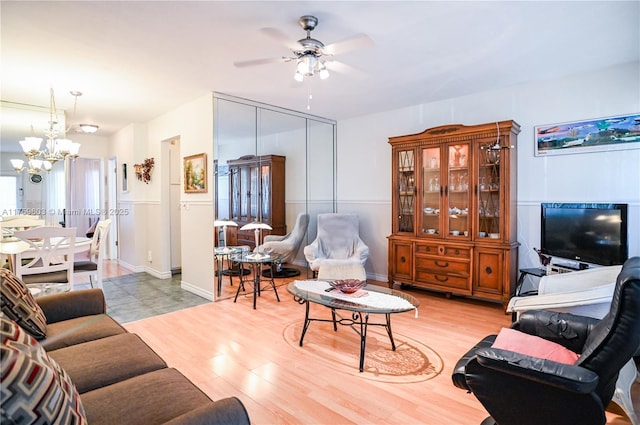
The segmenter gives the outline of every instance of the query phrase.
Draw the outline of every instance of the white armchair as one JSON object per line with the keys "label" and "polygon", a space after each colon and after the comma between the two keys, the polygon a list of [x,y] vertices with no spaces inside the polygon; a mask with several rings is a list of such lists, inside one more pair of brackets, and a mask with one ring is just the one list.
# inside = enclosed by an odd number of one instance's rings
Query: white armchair
{"label": "white armchair", "polygon": [[528,310],[541,309],[562,312],[568,312],[579,315],[597,318],[602,318],[609,310],[617,276],[623,266],[608,266],[567,273],[548,275],[541,278],[539,283],[537,296],[514,297],[509,302],[507,311],[518,314]]}
{"label": "white armchair", "polygon": [[309,222],[309,215],[305,213],[299,213],[296,220],[296,223],[292,231],[286,235],[268,235],[264,237],[264,242],[255,249],[256,252],[265,253],[273,255],[283,255],[281,259],[275,266],[277,270],[269,269],[267,276],[271,276],[272,272],[274,277],[278,278],[285,277],[292,277],[301,274],[297,269],[281,267],[283,263],[289,263],[295,260],[306,234]]}
{"label": "white armchair", "polygon": [[312,243],[304,248],[304,255],[311,269],[315,274],[324,265],[339,265],[353,263],[364,265],[368,259],[369,249],[359,236],[359,217],[354,214],[326,213],[317,215],[317,237]]}

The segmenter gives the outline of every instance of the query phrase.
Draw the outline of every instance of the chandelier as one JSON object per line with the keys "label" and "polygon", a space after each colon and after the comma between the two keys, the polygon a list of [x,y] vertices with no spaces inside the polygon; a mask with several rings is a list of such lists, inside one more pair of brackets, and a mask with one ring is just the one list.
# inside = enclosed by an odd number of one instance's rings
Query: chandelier
{"label": "chandelier", "polygon": [[[44,149],[41,150],[43,138],[32,136],[25,137],[25,139],[19,142],[28,161],[26,168],[29,174],[36,174],[43,170],[50,171],[55,163],[68,157],[75,159],[78,155],[80,143],[75,143],[65,137],[68,129],[64,129],[62,138],[58,138],[59,131],[56,127],[58,123],[58,118],[55,103],[55,96],[52,87],[50,90],[50,112],[49,127],[44,131],[46,138],[44,145]],[[25,170],[24,164],[24,160],[18,159],[11,159],[12,166],[19,173]],[[74,96],[74,117],[77,104],[77,98],[83,94],[77,90],[70,93]]]}

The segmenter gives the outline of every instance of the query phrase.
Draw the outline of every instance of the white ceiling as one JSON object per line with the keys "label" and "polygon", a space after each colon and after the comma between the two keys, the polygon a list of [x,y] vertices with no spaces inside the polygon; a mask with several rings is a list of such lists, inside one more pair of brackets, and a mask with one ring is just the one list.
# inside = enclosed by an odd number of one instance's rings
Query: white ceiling
{"label": "white ceiling", "polygon": [[[69,120],[100,124],[99,135],[108,135],[133,122],[145,122],[209,92],[216,91],[337,120],[533,81],[558,77],[640,60],[640,1],[409,1],[311,1],[196,1],[87,1],[1,1],[1,98],[5,101],[48,107],[50,86],[56,91],[57,107],[67,109]],[[280,30],[293,41],[306,36],[296,21],[303,14],[316,15],[320,21],[312,36],[327,44],[364,32],[373,40],[373,46],[344,53],[334,58],[360,71],[332,72],[330,79],[297,83],[292,79],[295,63],[276,63],[238,69],[233,62],[291,55],[288,47],[259,29],[268,27]],[[81,90],[76,118],[69,116],[74,104],[69,90]],[[310,111],[306,111],[309,91],[313,94]],[[3,117],[3,128],[10,126]]]}

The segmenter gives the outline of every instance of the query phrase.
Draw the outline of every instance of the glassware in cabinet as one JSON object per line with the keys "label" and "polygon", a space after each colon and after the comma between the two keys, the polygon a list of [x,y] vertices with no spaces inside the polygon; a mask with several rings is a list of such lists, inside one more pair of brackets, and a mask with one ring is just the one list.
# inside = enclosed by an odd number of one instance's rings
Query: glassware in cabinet
{"label": "glassware in cabinet", "polygon": [[415,181],[415,159],[414,150],[399,150],[397,153],[397,170],[398,168],[397,183],[398,187],[397,189],[398,197],[397,201],[398,209],[398,217],[397,228],[399,232],[407,232],[412,233],[414,229],[415,199],[416,192]]}
{"label": "glassware in cabinet", "polygon": [[426,235],[441,236],[441,199],[443,191],[441,181],[441,151],[440,146],[422,148],[422,194],[421,198],[422,202],[421,207],[421,232]]}
{"label": "glassware in cabinet", "polygon": [[489,142],[480,146],[479,152],[478,185],[478,238],[500,239],[502,233],[500,215],[500,208],[502,203],[501,194],[501,150],[499,146],[494,143]]}
{"label": "glassware in cabinet", "polygon": [[447,223],[448,235],[452,237],[469,238],[470,222],[469,216],[471,195],[469,188],[470,158],[470,147],[469,143],[456,143],[447,146],[448,163],[447,174],[448,185],[445,192],[447,203],[446,207],[447,215]]}

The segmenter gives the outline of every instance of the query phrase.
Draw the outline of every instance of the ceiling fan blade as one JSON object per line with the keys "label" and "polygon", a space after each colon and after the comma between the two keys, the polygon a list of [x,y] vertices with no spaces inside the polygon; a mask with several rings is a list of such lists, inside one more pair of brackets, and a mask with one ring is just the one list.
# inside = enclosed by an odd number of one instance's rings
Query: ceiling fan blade
{"label": "ceiling fan blade", "polygon": [[260,28],[261,32],[275,40],[280,42],[286,46],[290,49],[294,50],[300,47],[297,42],[293,40],[283,32],[278,29],[270,27]]}
{"label": "ceiling fan blade", "polygon": [[367,75],[366,72],[352,66],[346,64],[342,62],[334,60],[327,59],[325,63],[326,67],[331,71],[334,71],[339,73],[346,74],[357,75],[363,77]]}
{"label": "ceiling fan blade", "polygon": [[331,55],[342,54],[355,49],[371,47],[374,43],[372,39],[367,35],[361,33],[336,42],[330,44],[324,47],[323,50],[326,54]]}
{"label": "ceiling fan blade", "polygon": [[250,60],[234,62],[234,66],[240,68],[254,66],[280,62],[287,60],[286,59],[281,57],[279,58],[269,58]]}

